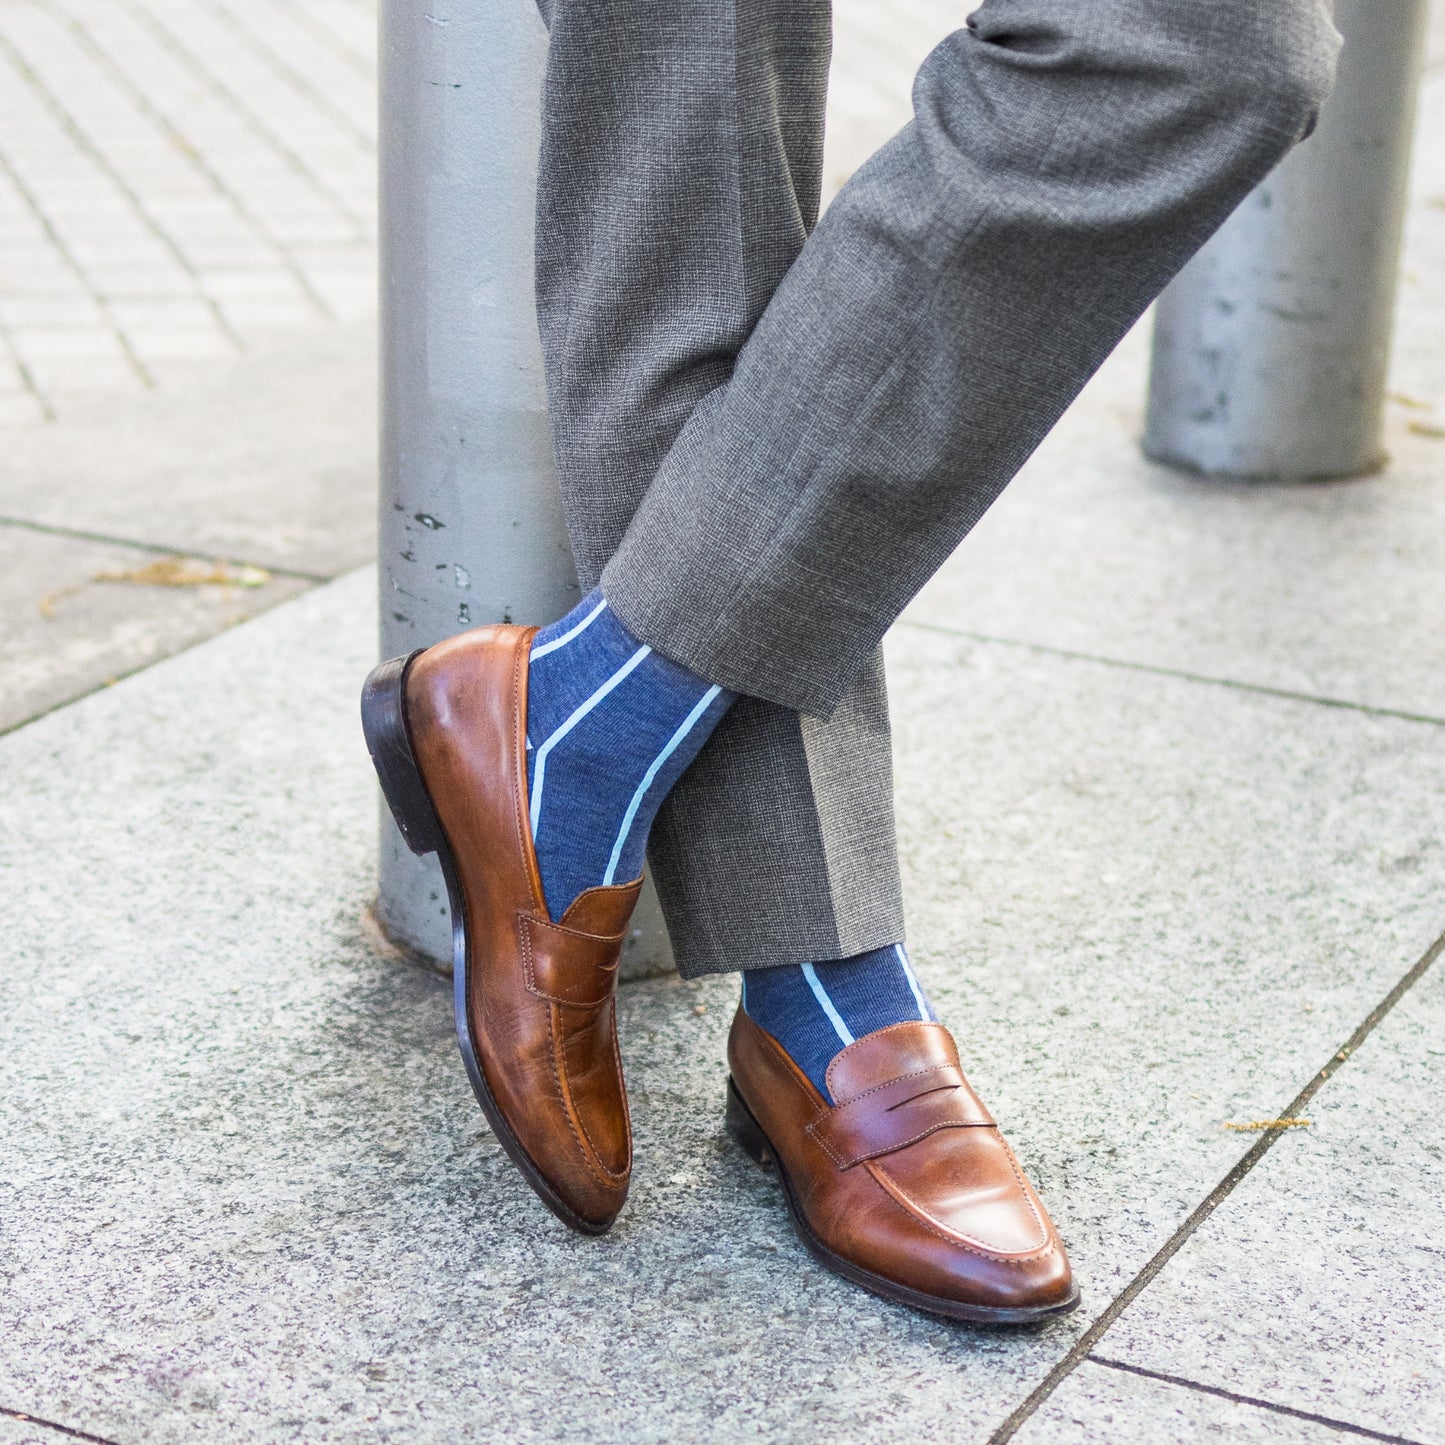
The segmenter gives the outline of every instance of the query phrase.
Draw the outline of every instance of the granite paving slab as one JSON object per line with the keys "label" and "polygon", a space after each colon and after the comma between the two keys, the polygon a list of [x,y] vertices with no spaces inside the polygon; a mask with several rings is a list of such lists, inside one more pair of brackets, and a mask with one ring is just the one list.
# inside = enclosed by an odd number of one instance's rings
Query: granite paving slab
{"label": "granite paving slab", "polygon": [[78,1437],[67,1430],[25,1417],[25,1412],[18,1412],[14,1415],[0,1414],[0,1445],[65,1445],[78,1439],[86,1439],[84,1435]]}
{"label": "granite paving slab", "polygon": [[1439,1104],[1445,1092],[1445,969],[1437,962],[1309,1103],[1310,1126],[1285,1135],[1113,1326],[1096,1349],[1130,1363],[1419,1441],[1445,1442],[1445,1312],[1440,1299],[1445,1270],[1445,1129]]}
{"label": "granite paving slab", "polygon": [[1148,364],[1149,323],[1137,327],[1029,464],[905,615],[913,621],[1445,718],[1445,487],[1445,350],[1439,320],[1445,299],[1445,70],[1428,76],[1422,99],[1387,428],[1392,465],[1375,476],[1331,483],[1263,484],[1207,479],[1152,465],[1138,452]]}
{"label": "granite paving slab", "polygon": [[446,984],[395,959],[364,925],[374,881],[375,797],[355,718],[356,685],[372,657],[374,577],[368,569],[314,592],[0,739],[0,843],[6,952],[0,979],[0,1210],[7,1232],[0,1303],[0,1404],[121,1442],[640,1440],[985,1440],[1248,1146],[1221,1124],[1277,1110],[1439,930],[1445,790],[1438,728],[903,630],[891,642],[907,885],[918,966],[1073,1247],[1086,1298],[1080,1317],[1034,1332],[976,1331],[913,1315],[818,1272],[789,1234],[774,1183],[731,1148],[721,1130],[722,1042],[736,992],[733,980],[652,979],[623,989],[620,1014],[637,1130],[637,1185],[618,1227],[601,1242],[570,1236],[538,1206],[483,1128],[456,1060]]}
{"label": "granite paving slab", "polygon": [[[312,584],[251,569],[218,566],[210,559],[178,559],[154,551],[39,533],[27,528],[0,524],[0,672],[0,732],[186,647],[296,594]],[[224,580],[196,585],[166,585],[142,580],[149,576],[184,579],[211,575]]]}
{"label": "granite paving slab", "polygon": [[1226,1442],[1231,1445],[1313,1445],[1324,1440],[1343,1445],[1359,1437],[1322,1424],[1191,1389],[1183,1385],[1139,1377],[1085,1361],[1013,1437],[1017,1445],[1070,1445],[1107,1441],[1109,1445],[1159,1445],[1163,1442]]}
{"label": "granite paving slab", "polygon": [[1276,1116],[1443,931],[1441,813],[1445,808],[1445,736],[1438,725],[1413,723],[898,628],[888,657],[897,751],[897,791],[910,927],[920,975],[961,1037],[968,1067],[1054,1202],[1084,1280],[1112,1295],[1226,1173],[1252,1137],[1223,1127]]}
{"label": "granite paving slab", "polygon": [[291,341],[264,346],[238,362],[199,364],[190,381],[137,399],[123,394],[99,398],[56,425],[19,429],[7,435],[0,465],[0,520],[14,519],[123,542],[132,542],[328,578],[369,561],[375,554],[376,456],[376,368],[374,323],[320,326]]}

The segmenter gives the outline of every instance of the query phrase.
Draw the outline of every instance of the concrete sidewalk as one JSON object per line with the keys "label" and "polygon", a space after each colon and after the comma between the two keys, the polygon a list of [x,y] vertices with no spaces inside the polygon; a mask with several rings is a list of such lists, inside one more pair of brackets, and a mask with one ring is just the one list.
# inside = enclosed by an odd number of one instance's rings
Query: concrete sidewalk
{"label": "concrete sidewalk", "polygon": [[[1081,1316],[1036,1334],[976,1331],[909,1315],[817,1272],[790,1236],[776,1191],[721,1134],[722,1039],[736,992],[731,981],[648,980],[623,991],[622,1028],[638,1128],[637,1189],[622,1222],[600,1243],[571,1237],[539,1208],[484,1131],[456,1061],[446,984],[378,949],[363,924],[374,872],[374,791],[353,720],[355,682],[372,653],[371,576],[363,571],[19,731],[0,742],[6,786],[3,856],[11,909],[4,988],[6,1294],[0,1397],[8,1407],[115,1441],[643,1439],[984,1439],[1067,1366],[1020,1439],[1274,1439],[1297,1424],[1281,1407],[1423,1441],[1445,1432],[1431,1244],[1441,1225],[1438,1096],[1445,995],[1433,970],[1342,1064],[1336,1058],[1442,930],[1443,727],[902,626],[891,641],[912,936],[920,970],[1071,1243],[1087,1295]],[[1309,1116],[1239,1182],[1257,1137],[1224,1127],[1293,1112]],[[1294,1097],[1337,1062],[1338,1071],[1305,1106]],[[1089,1334],[1119,1299],[1131,1300],[1106,1335]]]}
{"label": "concrete sidewalk", "polygon": [[[48,546],[50,572],[10,586],[16,613],[74,584],[0,662],[27,689],[0,741],[4,961],[0,971],[1,1443],[593,1441],[1345,1441],[1445,1442],[1445,1132],[1437,1106],[1445,1080],[1445,691],[1445,66],[1435,64],[1424,91],[1386,473],[1326,487],[1243,487],[1177,477],[1137,455],[1146,335],[1131,336],[1008,493],[888,639],[911,948],[925,982],[1070,1244],[1085,1294],[1081,1313],[1040,1331],[981,1331],[912,1315],[818,1272],[791,1236],[775,1185],[731,1147],[720,1126],[732,981],[643,980],[621,992],[622,1038],[637,1126],[637,1184],[619,1226],[602,1241],[572,1237],[538,1206],[483,1127],[456,1057],[446,981],[398,960],[368,929],[378,805],[355,714],[358,682],[375,654],[374,578],[367,566],[371,440],[358,425],[371,362],[365,327],[318,322],[194,378],[82,398],[59,421],[16,428],[0,480],[0,541],[20,559]],[[898,83],[865,104],[847,76],[904,73],[926,36],[912,3],[894,30],[840,5],[839,62],[861,140],[903,103]],[[266,569],[268,582],[178,592],[87,580],[160,557],[218,557]],[[1286,1131],[1247,1127],[1284,1116],[1310,1121]]]}

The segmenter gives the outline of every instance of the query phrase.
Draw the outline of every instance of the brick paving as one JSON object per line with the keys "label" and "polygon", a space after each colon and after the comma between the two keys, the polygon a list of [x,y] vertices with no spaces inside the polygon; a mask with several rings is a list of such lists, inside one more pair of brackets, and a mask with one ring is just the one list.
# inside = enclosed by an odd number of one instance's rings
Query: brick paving
{"label": "brick paving", "polygon": [[[235,356],[283,332],[372,314],[376,300],[375,0],[6,0],[0,7],[0,429],[62,419],[95,392],[143,394],[192,371],[198,363]],[[908,87],[919,58],[967,12],[964,0],[839,0],[827,163],[829,193],[908,115]]]}
{"label": "brick paving", "polygon": [[[376,306],[376,0],[0,0],[0,430],[60,419],[95,392],[144,394],[212,360],[234,356],[299,328],[369,317]],[[910,83],[921,59],[941,37],[962,23],[974,0],[838,0],[824,185],[830,197],[869,153],[908,119]],[[1430,60],[1445,64],[1445,6],[1435,6]]]}
{"label": "brick paving", "polygon": [[12,0],[0,7],[0,427],[54,419],[86,393],[153,390],[205,360],[237,355],[276,331],[369,315],[375,305],[375,15],[370,0]]}

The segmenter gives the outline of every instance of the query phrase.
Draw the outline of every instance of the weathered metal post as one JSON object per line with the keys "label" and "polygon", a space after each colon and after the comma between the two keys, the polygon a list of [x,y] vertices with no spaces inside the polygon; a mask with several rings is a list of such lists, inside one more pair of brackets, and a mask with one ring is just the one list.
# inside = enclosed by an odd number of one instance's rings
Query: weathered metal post
{"label": "weathered metal post", "polygon": [[[546,622],[563,614],[578,599],[578,585],[565,536],[549,435],[533,294],[533,241],[539,101],[547,38],[533,0],[490,0],[487,5],[382,0],[380,25],[381,483],[379,534],[382,658],[402,654],[489,621]],[[383,806],[378,920],[392,939],[437,962],[451,963],[446,890],[434,858],[417,859],[407,850]],[[663,971],[672,961],[656,898],[646,891],[622,965],[626,975]]]}
{"label": "weathered metal post", "polygon": [[1345,39],[1335,91],[1323,110],[1317,130],[1260,185],[1166,290],[1158,303],[1144,451],[1153,459],[1202,471],[1251,478],[1307,479],[1357,475],[1383,465],[1383,409],[1427,0],[1336,0],[1336,23]]}

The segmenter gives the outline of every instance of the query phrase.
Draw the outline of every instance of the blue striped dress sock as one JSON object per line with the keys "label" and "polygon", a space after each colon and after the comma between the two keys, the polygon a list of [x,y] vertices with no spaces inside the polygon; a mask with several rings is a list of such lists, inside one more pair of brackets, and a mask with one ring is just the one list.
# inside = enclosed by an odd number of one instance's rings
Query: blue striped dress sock
{"label": "blue striped dress sock", "polygon": [[545,896],[551,917],[559,919],[578,894],[595,885],[630,883],[641,871],[648,834],[656,811],[735,698],[735,694],[696,676],[633,638],[596,590],[565,617],[539,632],[533,640],[528,673],[527,754],[531,824]]}
{"label": "blue striped dress sock", "polygon": [[869,1033],[903,1021],[938,1021],[918,981],[902,942],[842,960],[821,963],[747,970],[743,974],[743,1007],[748,1016],[780,1042],[826,1100],[831,1099],[824,1080],[829,1063],[844,1047]]}

